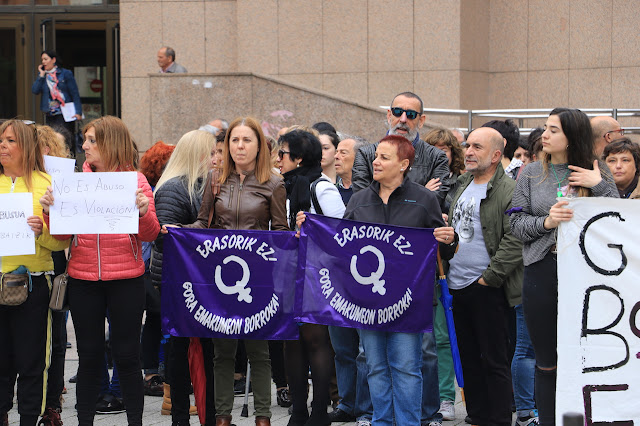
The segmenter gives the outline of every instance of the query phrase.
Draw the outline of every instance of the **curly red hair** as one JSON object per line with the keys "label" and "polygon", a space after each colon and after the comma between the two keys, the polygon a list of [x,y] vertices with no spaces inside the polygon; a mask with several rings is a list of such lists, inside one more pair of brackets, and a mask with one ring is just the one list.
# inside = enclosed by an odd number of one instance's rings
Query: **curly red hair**
{"label": "curly red hair", "polygon": [[166,164],[168,161],[175,147],[174,145],[169,145],[161,141],[157,141],[149,150],[148,149],[142,157],[140,163],[140,170],[145,176],[152,187],[155,187],[163,172]]}

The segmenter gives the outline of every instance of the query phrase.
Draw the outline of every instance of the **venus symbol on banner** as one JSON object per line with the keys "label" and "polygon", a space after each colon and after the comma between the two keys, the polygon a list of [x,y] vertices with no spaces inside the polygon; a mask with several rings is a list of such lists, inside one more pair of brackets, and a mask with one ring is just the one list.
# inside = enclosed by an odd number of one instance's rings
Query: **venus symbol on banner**
{"label": "venus symbol on banner", "polygon": [[241,258],[234,255],[230,255],[223,260],[223,264],[227,264],[232,261],[238,263],[242,268],[243,274],[240,280],[236,281],[236,285],[232,286],[227,286],[222,279],[221,273],[222,269],[221,265],[217,265],[215,271],[215,281],[216,285],[221,292],[228,295],[238,294],[238,301],[244,301],[249,304],[252,303],[253,298],[250,294],[252,289],[246,287],[250,278],[250,272],[248,264]]}
{"label": "venus symbol on banner", "polygon": [[378,269],[368,277],[361,276],[357,268],[357,255],[352,255],[350,266],[350,271],[354,279],[361,285],[373,285],[372,290],[373,293],[377,293],[384,296],[386,292],[385,281],[380,279],[384,273],[385,267],[385,261],[383,253],[378,249],[370,244],[360,249],[360,254],[363,254],[367,252],[371,252],[376,255],[378,262]]}

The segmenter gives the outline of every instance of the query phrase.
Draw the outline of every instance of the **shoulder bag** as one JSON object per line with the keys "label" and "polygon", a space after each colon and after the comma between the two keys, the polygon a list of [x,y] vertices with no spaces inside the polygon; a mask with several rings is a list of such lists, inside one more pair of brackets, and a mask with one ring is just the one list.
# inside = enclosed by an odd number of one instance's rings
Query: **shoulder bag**
{"label": "shoulder bag", "polygon": [[61,312],[68,311],[69,307],[68,304],[67,291],[69,279],[68,271],[68,267],[71,257],[71,243],[69,249],[69,257],[66,264],[65,272],[55,277],[52,284],[49,307],[52,311]]}
{"label": "shoulder bag", "polygon": [[31,280],[29,272],[25,273],[3,273],[0,280],[0,305],[11,306],[19,306],[27,300],[30,289]]}

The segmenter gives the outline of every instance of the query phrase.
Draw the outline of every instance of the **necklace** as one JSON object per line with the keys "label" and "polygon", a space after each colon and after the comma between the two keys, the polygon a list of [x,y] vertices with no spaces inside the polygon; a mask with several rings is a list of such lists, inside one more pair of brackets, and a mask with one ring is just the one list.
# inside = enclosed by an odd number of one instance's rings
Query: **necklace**
{"label": "necklace", "polygon": [[551,162],[551,167],[558,186],[557,195],[559,197],[563,197],[563,195],[561,189],[561,184],[566,178],[570,172],[570,168],[565,174],[562,179],[558,179],[558,176],[555,170],[554,164],[552,163]]}

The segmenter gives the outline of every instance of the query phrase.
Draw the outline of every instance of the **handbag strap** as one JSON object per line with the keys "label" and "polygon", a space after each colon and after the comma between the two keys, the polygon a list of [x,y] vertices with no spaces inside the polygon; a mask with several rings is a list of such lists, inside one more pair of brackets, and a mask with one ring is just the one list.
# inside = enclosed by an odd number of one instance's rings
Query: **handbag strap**
{"label": "handbag strap", "polygon": [[71,249],[73,242],[77,239],[77,235],[74,234],[70,240],[68,250],[68,257],[65,256],[66,258],[65,272],[63,273],[68,275],[68,268],[71,258],[72,254],[71,253]]}
{"label": "handbag strap", "polygon": [[312,203],[317,214],[322,215],[323,215],[323,212],[318,199],[317,192],[317,186],[319,182],[324,181],[332,183],[330,181],[322,177],[321,177],[312,182],[312,183],[310,187],[310,194]]}
{"label": "handbag strap", "polygon": [[210,172],[210,182],[213,201],[212,205],[209,212],[208,221],[208,227],[210,229],[213,218],[215,209],[215,198],[220,192],[219,173],[219,169],[215,166]]}

